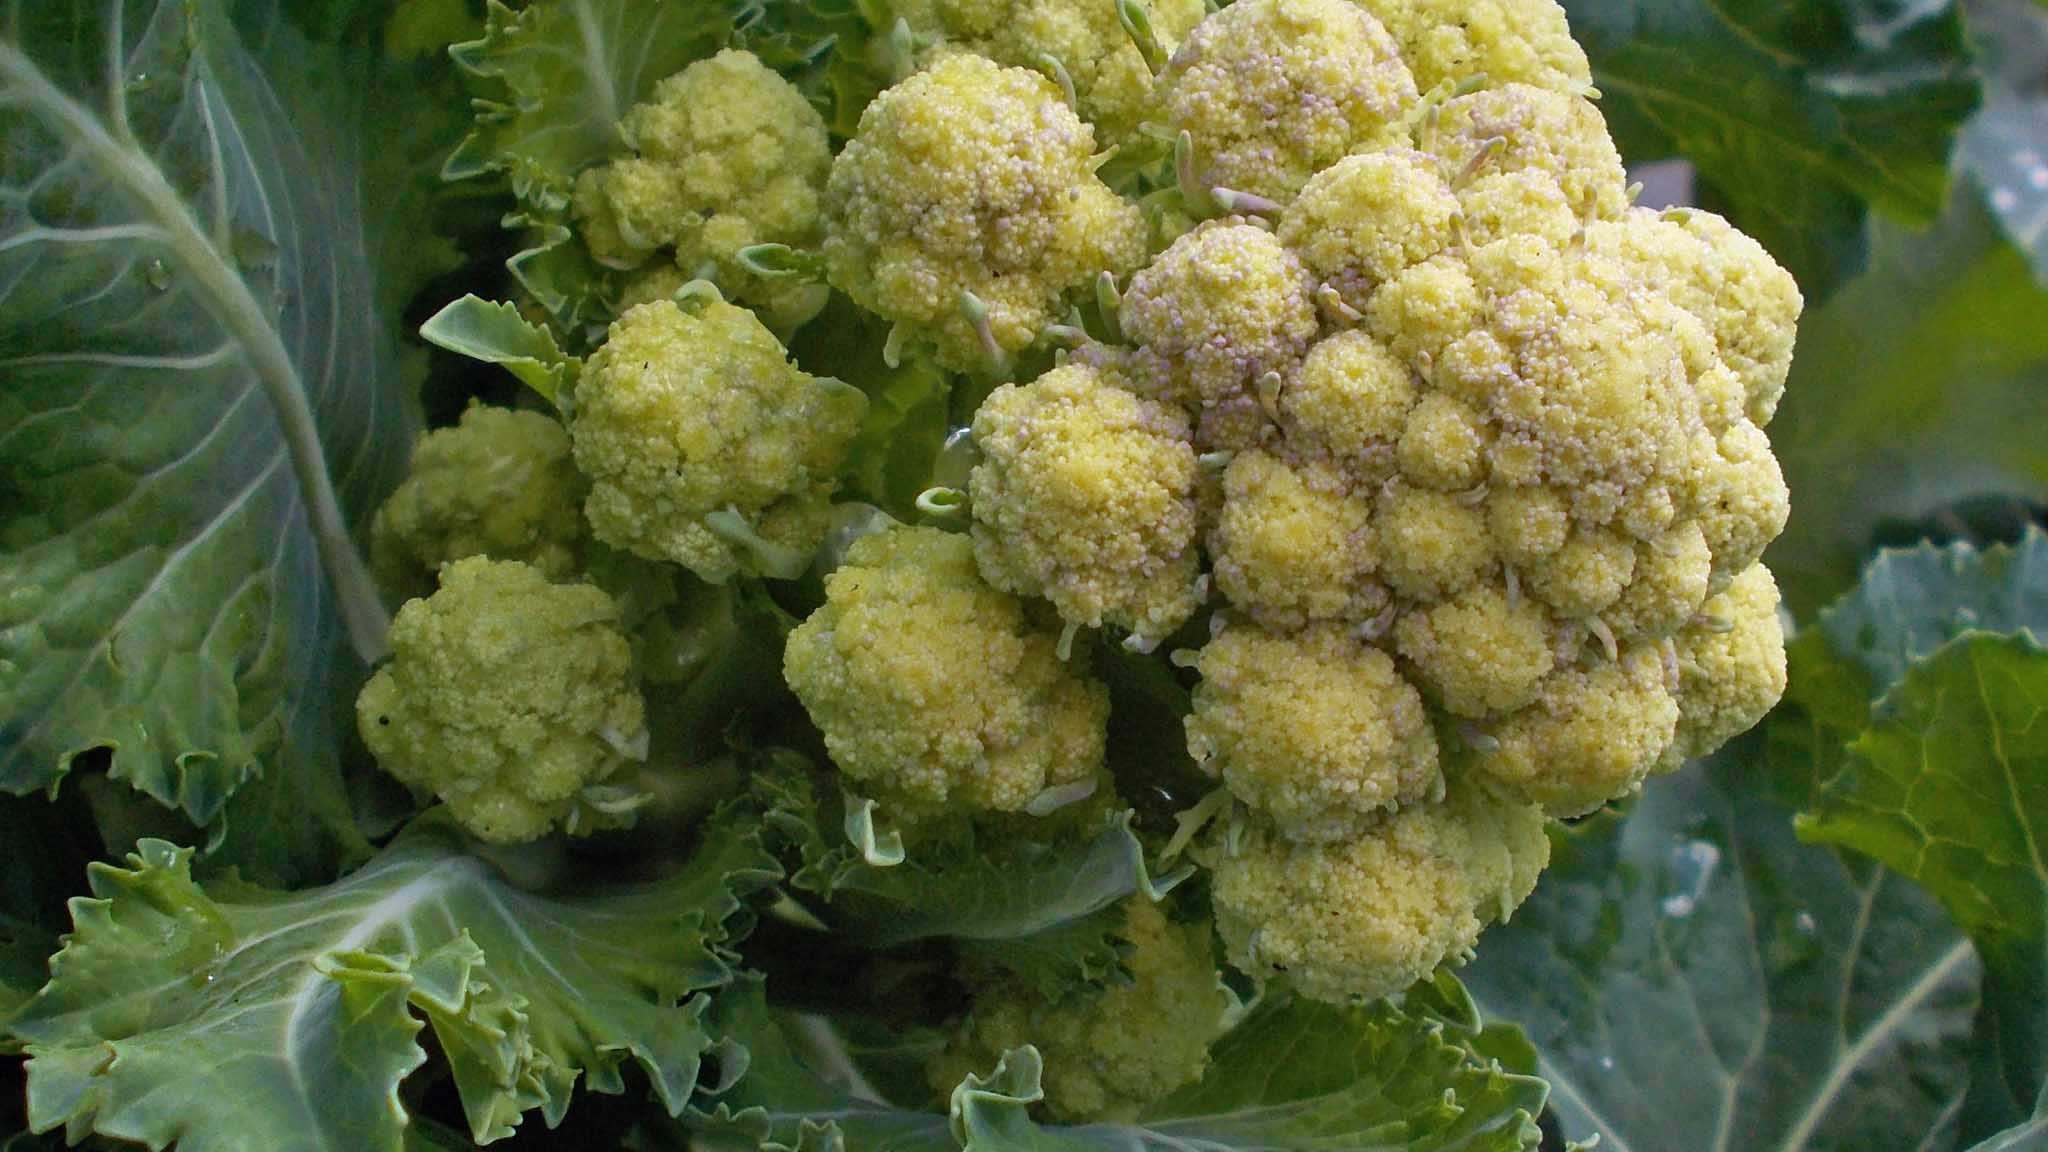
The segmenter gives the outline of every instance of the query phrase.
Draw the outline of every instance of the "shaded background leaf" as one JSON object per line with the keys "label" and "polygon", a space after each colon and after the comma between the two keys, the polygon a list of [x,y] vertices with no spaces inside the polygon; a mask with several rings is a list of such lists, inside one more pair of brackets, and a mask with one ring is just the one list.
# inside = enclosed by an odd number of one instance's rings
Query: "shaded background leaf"
{"label": "shaded background leaf", "polygon": [[1924,236],[1879,225],[1870,272],[1804,318],[1785,399],[1769,431],[1793,496],[1791,522],[1765,556],[1795,613],[1811,613],[1854,584],[1860,566],[1887,520],[1916,519],[1983,492],[2037,494],[2048,477],[2048,450],[2038,433],[2048,413],[2048,294],[2034,278],[2023,255],[2006,242],[1974,192],[1958,194],[1944,218]]}
{"label": "shaded background leaf", "polygon": [[1949,179],[1949,156],[1956,132],[1980,99],[1956,5],[1943,1],[1905,5],[1876,0],[1741,0],[1729,4],[1696,0],[1565,0],[1573,30],[1591,60],[1606,116],[1626,156],[1635,163],[1682,155],[1695,166],[1709,200],[1792,270],[1812,299],[1823,297],[1863,265],[1864,222],[1869,210],[1906,223],[1927,224],[1941,212]]}
{"label": "shaded background leaf", "polygon": [[1486,1017],[1520,1023],[1540,1057],[1536,1071],[1550,1083],[1552,1110],[1564,1136],[1618,1152],[1688,1152],[1709,1145],[1801,1149],[1942,1147],[1966,1086],[1979,972],[1976,954],[1929,896],[1906,880],[1855,856],[1797,842],[1790,810],[1770,800],[1772,788],[1752,738],[1647,786],[1626,816],[1610,813],[1555,832],[1553,862],[1535,894],[1508,923],[1487,933],[1463,976]]}
{"label": "shaded background leaf", "polygon": [[2037,277],[2048,283],[2048,10],[2026,0],[1972,0],[1968,7],[1972,38],[1985,64],[1986,104],[1967,126],[1960,144],[1959,161],[1982,186],[1984,196],[2012,240],[2030,256]]}

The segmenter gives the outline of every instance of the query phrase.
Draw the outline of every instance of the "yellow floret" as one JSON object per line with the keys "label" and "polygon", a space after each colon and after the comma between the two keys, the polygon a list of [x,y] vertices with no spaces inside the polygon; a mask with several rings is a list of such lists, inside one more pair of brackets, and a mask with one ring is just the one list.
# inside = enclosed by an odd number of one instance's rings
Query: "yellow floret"
{"label": "yellow floret", "polygon": [[1740,381],[1746,416],[1759,427],[1768,424],[1784,391],[1803,299],[1796,281],[1758,243],[1713,213],[1691,210],[1665,214],[1638,208],[1619,221],[1588,230],[1587,246],[1616,254],[1703,323],[1712,335],[1719,355]]}
{"label": "yellow floret", "polygon": [[1673,744],[1678,713],[1659,650],[1649,645],[1622,649],[1618,661],[1595,656],[1588,665],[1558,670],[1542,683],[1535,703],[1490,729],[1497,746],[1478,750],[1472,763],[1557,818],[1579,816],[1634,790]]}
{"label": "yellow floret", "polygon": [[1281,219],[1277,232],[1279,240],[1297,253],[1315,276],[1341,293],[1355,307],[1362,307],[1379,285],[1450,246],[1460,203],[1443,182],[1435,158],[1400,148],[1343,158],[1309,179]]}
{"label": "yellow floret", "polygon": [[1352,997],[1376,998],[1402,991],[1450,958],[1471,949],[1487,923],[1504,919],[1529,895],[1550,854],[1540,810],[1496,795],[1478,782],[1453,778],[1442,802],[1412,804],[1385,818],[1359,839],[1329,843],[1299,843],[1255,824],[1234,855],[1221,851],[1213,866],[1216,923],[1233,965],[1259,977],[1283,972],[1304,995],[1340,1003]]}
{"label": "yellow floret", "polygon": [[850,386],[809,376],[790,363],[783,348],[752,312],[719,302],[693,302],[694,311],[664,300],[636,307],[613,324],[605,345],[591,357],[576,386],[576,415],[571,429],[576,462],[594,484],[585,509],[596,538],[646,558],[675,562],[716,583],[742,572],[791,577],[800,572],[823,537],[835,475],[865,410],[865,398]]}
{"label": "yellow floret", "polygon": [[1186,416],[1177,409],[1126,391],[1096,367],[1075,360],[1028,383],[999,387],[978,409],[972,427],[983,458],[970,478],[975,548],[983,576],[999,589],[1049,599],[1065,620],[1095,628],[1107,622],[1145,638],[1162,638],[1180,626],[1195,610],[1198,567],[1195,490],[1198,468]]}
{"label": "yellow floret", "polygon": [[530,563],[552,580],[574,576],[580,565],[584,526],[581,508],[587,485],[573,463],[569,435],[560,422],[542,413],[472,405],[456,425],[424,434],[412,451],[409,474],[378,511],[371,525],[370,557],[380,585],[400,601],[432,592],[435,573],[448,562],[478,555]]}
{"label": "yellow floret", "polygon": [[1441,392],[1426,394],[1410,414],[1399,445],[1398,460],[1404,478],[1417,486],[1443,491],[1470,490],[1486,478],[1486,452],[1491,434],[1472,407]]}
{"label": "yellow floret", "polygon": [[1568,502],[1562,494],[1548,486],[1502,488],[1490,491],[1485,504],[1490,535],[1502,559],[1512,565],[1527,565],[1557,552],[1565,543],[1571,526]]}
{"label": "yellow floret", "polygon": [[1699,623],[1679,633],[1674,646],[1679,675],[1677,739],[1673,749],[1672,766],[1683,759],[1707,755],[1760,721],[1780,700],[1788,682],[1783,629],[1779,613],[1779,593],[1770,571],[1758,563],[1736,576],[1725,591],[1705,603]]}
{"label": "yellow floret", "polygon": [[1068,295],[1093,286],[1100,271],[1126,272],[1145,256],[1148,228],[1140,207],[1117,196],[1095,175],[1093,131],[1067,107],[1056,84],[1037,72],[1000,66],[978,55],[953,54],[879,95],[862,114],[859,131],[835,160],[828,185],[826,256],[830,281],[859,304],[934,344],[940,364],[975,372],[1035,342]]}
{"label": "yellow floret", "polygon": [[1591,88],[1590,68],[1583,51],[1572,37],[1564,11],[1555,0],[1357,0],[1379,19],[1398,43],[1419,88],[1427,92],[1441,84],[1483,78],[1492,84],[1521,83],[1581,95]]}
{"label": "yellow floret", "polygon": [[1411,662],[1448,712],[1477,718],[1522,707],[1534,701],[1539,684],[1553,667],[1549,622],[1543,610],[1526,598],[1511,597],[1500,584],[1489,582],[1473,586],[1458,596],[1405,615],[1398,624],[1396,634],[1400,654]]}
{"label": "yellow floret", "polygon": [[789,636],[784,658],[784,677],[824,735],[827,751],[857,789],[922,809],[1020,811],[1045,789],[1088,779],[1102,764],[1108,701],[1102,685],[1070,670],[1057,656],[1058,622],[1032,620],[1022,602],[981,580],[969,538],[932,529],[896,528],[857,540],[826,584],[826,602]]}
{"label": "yellow floret", "polygon": [[[1081,117],[1092,124],[1103,146],[1138,143],[1140,124],[1164,119],[1149,65],[1118,19],[1116,3],[1099,0],[896,0],[891,9],[917,34],[944,40],[944,47],[974,52],[1008,66],[1039,70],[1045,57],[1058,61],[1075,88]],[[1207,13],[1201,0],[1149,0],[1144,4],[1150,25],[1162,51],[1170,54]]]}
{"label": "yellow floret", "polygon": [[1635,551],[1627,539],[1607,529],[1581,529],[1574,531],[1558,551],[1528,564],[1523,574],[1534,595],[1565,617],[1585,617],[1604,610],[1620,596],[1634,573]]}
{"label": "yellow floret", "polygon": [[1223,475],[1223,503],[1209,542],[1217,588],[1236,606],[1260,622],[1277,628],[1293,628],[1311,620],[1338,618],[1361,620],[1381,610],[1387,591],[1371,577],[1376,566],[1371,529],[1370,495],[1353,490],[1345,473],[1327,464],[1309,460],[1294,466],[1260,449],[1237,453]]}
{"label": "yellow floret", "polygon": [[1319,327],[1308,275],[1298,258],[1264,229],[1235,219],[1209,222],[1180,238],[1133,278],[1120,313],[1124,334],[1138,345],[1137,371],[1160,380],[1188,407],[1256,406],[1249,391],[1266,372],[1291,375]]}
{"label": "yellow floret", "polygon": [[1453,343],[1471,331],[1482,319],[1483,301],[1463,259],[1440,256],[1407,269],[1379,288],[1365,309],[1372,334],[1389,346],[1398,357],[1426,371]]}
{"label": "yellow floret", "polygon": [[637,154],[581,174],[573,203],[588,246],[599,260],[617,267],[636,267],[658,250],[673,249],[673,260],[690,277],[710,279],[731,296],[761,308],[770,325],[786,330],[811,317],[823,303],[821,296],[756,276],[738,263],[739,250],[758,243],[812,247],[822,238],[821,194],[830,160],[824,120],[797,89],[746,51],[727,49],[659,82],[650,100],[628,111],[620,130]]}
{"label": "yellow floret", "polygon": [[1473,245],[1484,245],[1516,235],[1536,235],[1556,245],[1567,244],[1580,228],[1580,220],[1559,183],[1550,173],[1533,168],[1510,172],[1486,172],[1475,176],[1458,191],[1456,201],[1464,216],[1466,240]]}
{"label": "yellow floret", "polygon": [[1764,432],[1746,421],[1737,423],[1721,436],[1716,450],[1703,460],[1698,486],[1699,522],[1712,555],[1714,574],[1725,576],[1748,568],[1760,557],[1766,546],[1782,532],[1789,516],[1789,496],[1778,461]]}
{"label": "yellow floret", "polygon": [[1323,622],[1291,635],[1278,635],[1242,622],[1230,627],[1201,650],[1198,667],[1201,676],[1186,723],[1190,753],[1212,773],[1219,773],[1232,794],[1270,821],[1282,836],[1298,841],[1329,841],[1358,837],[1380,813],[1437,796],[1441,789],[1436,743],[1422,699],[1385,653],[1361,643],[1346,626]]}
{"label": "yellow floret", "polygon": [[1628,206],[1624,168],[1598,108],[1581,96],[1513,82],[1446,101],[1433,127],[1423,132],[1422,147],[1443,159],[1449,172],[1506,173],[1534,170],[1555,179],[1573,213],[1582,220],[1619,218]]}
{"label": "yellow floret", "polygon": [[1315,174],[1351,153],[1378,149],[1406,138],[1404,119],[1418,98],[1413,80],[1380,22],[1347,0],[1240,0],[1205,20],[1179,48],[1164,79],[1170,125],[1192,134],[1201,181],[1285,203]]}
{"label": "yellow floret", "polygon": [[464,827],[485,840],[508,842],[534,839],[574,815],[582,789],[622,769],[635,747],[644,756],[646,734],[630,644],[617,629],[617,608],[605,592],[585,584],[552,584],[541,571],[522,563],[471,556],[444,567],[438,592],[400,608],[390,632],[391,658],[365,685],[357,700],[358,725],[365,743],[383,768],[408,785],[435,793]]}
{"label": "yellow floret", "polygon": [[1382,496],[1375,524],[1382,576],[1397,592],[1412,599],[1431,600],[1452,594],[1470,584],[1495,558],[1482,509],[1451,494],[1395,484]]}
{"label": "yellow floret", "polygon": [[1605,613],[1616,634],[1624,639],[1639,635],[1664,636],[1676,630],[1691,618],[1708,595],[1712,560],[1698,522],[1688,520],[1679,524],[1654,539],[1636,543],[1633,575],[1621,596]]}
{"label": "yellow floret", "polygon": [[1338,458],[1361,479],[1376,482],[1393,474],[1395,448],[1419,395],[1411,372],[1386,346],[1361,330],[1347,330],[1315,344],[1298,371],[1281,393],[1278,406],[1290,443],[1321,448]]}
{"label": "yellow floret", "polygon": [[1474,406],[1496,430],[1488,455],[1494,483],[1524,486],[1547,484],[1570,498],[1574,517],[1586,524],[1604,524],[1646,497],[1642,490],[1689,482],[1691,433],[1703,424],[1682,348],[1669,334],[1650,325],[1626,296],[1616,297],[1591,272],[1613,273],[1613,261],[1554,246],[1538,237],[1517,237],[1480,248],[1472,256],[1473,277],[1488,297],[1486,324],[1455,340],[1434,363],[1436,385]]}
{"label": "yellow floret", "polygon": [[1127,961],[1133,980],[1090,998],[1076,996],[1050,1005],[1013,978],[975,979],[970,1014],[926,1069],[933,1090],[949,1094],[970,1072],[985,1075],[1005,1052],[1030,1043],[1044,1059],[1043,1080],[1045,1118],[1060,1123],[1129,1122],[1148,1106],[1201,1077],[1208,1064],[1208,1047],[1222,1032],[1227,1001],[1212,954],[1212,931],[1208,923],[1173,924],[1143,893],[1126,899],[1124,935],[1133,947]]}

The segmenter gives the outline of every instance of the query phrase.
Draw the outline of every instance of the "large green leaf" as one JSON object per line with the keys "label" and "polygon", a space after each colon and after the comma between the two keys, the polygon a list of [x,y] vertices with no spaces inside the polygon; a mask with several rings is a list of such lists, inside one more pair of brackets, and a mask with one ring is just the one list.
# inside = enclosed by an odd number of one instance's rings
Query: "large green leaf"
{"label": "large green leaf", "polygon": [[1602,816],[1555,832],[1553,862],[1537,891],[1509,923],[1488,933],[1463,975],[1485,1015],[1522,1024],[1539,1055],[1537,1073],[1550,1083],[1552,1108],[1564,1134],[1615,1152],[1689,1152],[1710,1146],[1799,1150],[1938,1147],[1966,1086],[1979,967],[1975,954],[1928,896],[1909,882],[1854,856],[1797,842],[1790,810],[1774,805],[1751,739],[1710,761],[1651,782],[1626,817]]}
{"label": "large green leaf", "polygon": [[970,1076],[952,1094],[950,1115],[910,1112],[857,1098],[803,1066],[766,1010],[759,984],[743,981],[719,1001],[717,1025],[747,1050],[746,1072],[734,1086],[688,1118],[698,1150],[752,1149],[812,1152],[1252,1152],[1317,1148],[1358,1152],[1522,1152],[1536,1147],[1538,1133],[1532,1117],[1544,1106],[1543,1083],[1475,1064],[1443,1035],[1443,1024],[1403,1014],[1388,1002],[1339,1008],[1293,997],[1278,988],[1214,1046],[1207,1075],[1130,1123],[1049,1128],[1033,1121],[1029,1107],[1040,1098],[1041,1057],[1033,1047],[1011,1051],[988,1077]]}
{"label": "large green leaf", "polygon": [[1811,613],[1853,585],[1882,520],[1912,519],[1981,492],[2040,492],[2048,480],[2048,446],[2037,433],[2048,417],[2048,291],[2035,280],[2023,255],[2004,241],[1974,192],[1958,195],[1943,222],[1923,237],[1880,226],[1871,271],[1803,320],[1786,399],[1769,430],[1793,497],[1792,520],[1766,557],[1796,613]]}
{"label": "large green leaf", "polygon": [[1986,103],[1964,131],[1958,159],[1982,186],[1987,200],[2015,243],[2031,256],[2036,276],[2048,283],[2048,10],[2023,0],[1972,0],[1969,6],[1972,35],[1985,61]]}
{"label": "large green leaf", "polygon": [[[215,821],[238,788],[260,773],[291,792],[335,794],[332,661],[344,622],[362,653],[378,651],[385,618],[350,541],[342,503],[362,514],[402,468],[415,423],[394,372],[392,325],[378,313],[360,217],[351,141],[317,102],[282,106],[264,71],[281,58],[318,73],[312,49],[255,3],[238,8],[240,35],[216,3],[11,0],[0,20],[0,430],[0,790],[52,791],[84,750],[108,749],[111,774],[201,825]],[[295,856],[329,866],[341,829],[313,826]]]}
{"label": "large green leaf", "polygon": [[2029,634],[1964,633],[1912,667],[1875,709],[1870,727],[1850,745],[1847,761],[1823,786],[1801,823],[1801,834],[1864,852],[1928,887],[1982,950],[1986,964],[1985,1054],[1965,1117],[1964,1134],[1985,1135],[2028,1114],[2048,1072],[2048,870],[2041,843],[2048,832],[2048,725],[2041,722],[2048,699],[2048,655]]}
{"label": "large green leaf", "polygon": [[1817,298],[1861,265],[1866,207],[1909,222],[1926,223],[1942,210],[1954,136],[1979,99],[1955,5],[1947,0],[1903,6],[1883,0],[1739,0],[1733,3],[1681,0],[1644,4],[1628,0],[1565,0],[1573,29],[1592,61],[1604,111],[1632,161],[1684,155],[1742,228],[1762,241]]}
{"label": "large green leaf", "polygon": [[[2002,759],[2015,754],[1987,697],[1961,690],[1953,665],[1980,644],[2027,645],[2048,623],[2048,537],[2030,529],[2015,545],[1978,549],[1966,544],[1883,552],[1870,562],[1858,587],[1824,612],[1791,646],[1791,682],[1786,702],[1768,724],[1774,769],[1812,783],[1801,833],[1856,847],[1924,882],[1972,937],[1986,960],[1985,995],[1975,1046],[1977,1065],[1962,1122],[1965,1137],[1982,1137],[2026,1115],[2042,1085],[2042,1045],[2048,1042],[2048,1014],[2040,1009],[2044,955],[2038,868],[2031,901],[1993,888],[2029,882],[2008,872],[1995,882],[1973,852],[1995,859],[2028,841],[2019,796],[1982,790],[1999,781]],[[1945,864],[1944,838],[1966,844],[1963,864]],[[1911,810],[1886,811],[1902,786],[1914,788]],[[1925,740],[1926,762],[1906,764],[1914,740]],[[1976,774],[1970,781],[1945,775],[1959,768]]]}
{"label": "large green leaf", "polygon": [[162,841],[144,841],[124,866],[95,865],[91,897],[74,901],[75,930],[51,964],[51,979],[10,1025],[27,1044],[29,1121],[192,1152],[355,1152],[402,1147],[407,1120],[397,1092],[401,1081],[427,1058],[415,1038],[423,1023],[432,1028],[478,1141],[502,1138],[529,1108],[559,1122],[578,1077],[590,1091],[620,1093],[625,1062],[638,1063],[665,1109],[680,1112],[696,1087],[700,1061],[711,1047],[697,993],[729,978],[723,944],[742,927],[740,894],[777,876],[759,841],[759,822],[743,807],[718,814],[686,868],[668,880],[557,898],[516,889],[463,847],[446,823],[430,816],[360,871],[331,886],[290,894],[223,885],[211,893],[192,882],[188,853]]}

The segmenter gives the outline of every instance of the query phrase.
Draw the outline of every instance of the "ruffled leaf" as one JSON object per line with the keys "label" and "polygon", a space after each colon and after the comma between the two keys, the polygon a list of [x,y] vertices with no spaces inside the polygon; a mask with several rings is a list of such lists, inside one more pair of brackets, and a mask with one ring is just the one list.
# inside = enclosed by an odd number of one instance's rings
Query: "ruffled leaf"
{"label": "ruffled leaf", "polygon": [[429,816],[361,870],[331,886],[289,894],[224,885],[209,893],[190,877],[190,853],[161,841],[144,841],[124,865],[94,865],[91,896],[73,901],[75,929],[52,963],[50,980],[11,1023],[28,1051],[28,1118],[37,1131],[57,1127],[195,1152],[356,1152],[403,1147],[408,1118],[398,1097],[400,1082],[427,1059],[415,1038],[423,1023],[433,1029],[478,1142],[506,1136],[527,1110],[539,1108],[550,1125],[560,1121],[578,1079],[593,1092],[619,1093],[626,1061],[638,1063],[667,1111],[683,1109],[714,1040],[703,1026],[704,992],[730,978],[725,945],[745,927],[740,896],[777,876],[750,809],[715,816],[689,864],[671,879],[584,895],[546,897],[515,888],[464,847],[447,822]]}
{"label": "ruffled leaf", "polygon": [[501,366],[560,411],[568,408],[582,361],[563,352],[547,325],[527,320],[512,304],[487,301],[469,293],[445,306],[421,326],[420,336],[438,347],[476,360]]}
{"label": "ruffled leaf", "polygon": [[1985,961],[1984,993],[1974,1048],[1976,1066],[1960,1123],[1964,1140],[1983,1139],[2031,1115],[2048,1079],[2048,1013],[2041,990],[2048,985],[2048,870],[2042,866],[2035,830],[2048,824],[2048,739],[2034,722],[2035,702],[2048,694],[2048,659],[2035,640],[2048,629],[2048,536],[2030,528],[2015,545],[1979,549],[1966,543],[1883,552],[1868,565],[1859,586],[1827,610],[1792,646],[1789,701],[1769,723],[1773,765],[1780,776],[1809,782],[1800,834],[1867,854],[1925,885],[1976,944]]}
{"label": "ruffled leaf", "polygon": [[1870,727],[1850,743],[1844,764],[1823,786],[1800,823],[1802,835],[1862,851],[1928,887],[1978,945],[1987,963],[1982,1059],[1964,1121],[1964,1136],[1983,1136],[2025,1117],[2048,1075],[2048,953],[2048,867],[2043,864],[2040,829],[2048,828],[2048,725],[2041,721],[2048,698],[2048,655],[2031,636],[1965,633],[1911,668],[1874,710]]}
{"label": "ruffled leaf", "polygon": [[1417,1152],[1456,1149],[1466,1152],[1519,1152],[1536,1147],[1539,1134],[1532,1117],[1545,1105],[1543,1083],[1475,1063],[1444,1038],[1442,1024],[1404,1014],[1387,1003],[1340,1007],[1295,998],[1277,989],[1214,1046],[1205,1078],[1159,1103],[1133,1123],[1059,1127],[1039,1124],[1030,1113],[1040,1096],[1041,1058],[1031,1047],[1011,1051],[988,1076],[971,1075],[951,1094],[949,1114],[911,1112],[857,1097],[803,1065],[767,1010],[758,984],[743,980],[718,1002],[713,1027],[748,1052],[745,1075],[685,1119],[709,1147],[743,1147],[775,1152],[851,1149],[880,1152],[1232,1152],[1324,1148],[1361,1152]]}

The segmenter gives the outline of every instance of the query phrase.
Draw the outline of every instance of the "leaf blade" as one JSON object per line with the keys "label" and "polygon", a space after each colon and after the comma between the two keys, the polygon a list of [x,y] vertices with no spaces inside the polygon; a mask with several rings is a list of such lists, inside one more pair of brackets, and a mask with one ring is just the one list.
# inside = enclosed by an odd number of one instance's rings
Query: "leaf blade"
{"label": "leaf blade", "polygon": [[[311,156],[228,18],[214,6],[14,5],[0,55],[9,148],[0,179],[9,194],[0,218],[0,350],[11,380],[0,400],[0,433],[10,444],[0,484],[17,513],[0,543],[0,584],[11,592],[0,610],[0,789],[51,791],[82,750],[111,748],[113,774],[202,826],[293,739],[320,759],[331,742],[330,714],[306,701],[345,620],[362,647],[375,650],[384,618],[350,540],[341,498],[363,509],[401,469],[414,417],[392,386],[390,329],[379,319],[350,182],[294,184],[286,174],[348,171],[348,155]],[[275,25],[260,35],[281,52],[298,43]]]}

